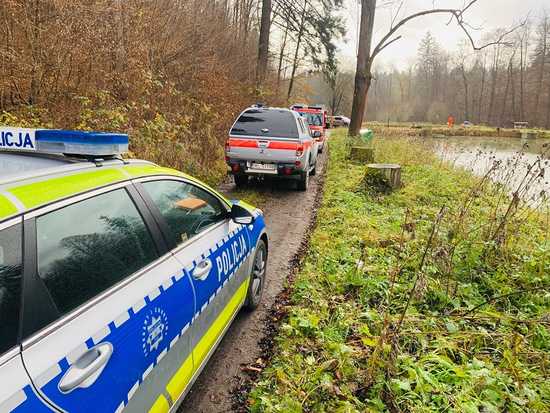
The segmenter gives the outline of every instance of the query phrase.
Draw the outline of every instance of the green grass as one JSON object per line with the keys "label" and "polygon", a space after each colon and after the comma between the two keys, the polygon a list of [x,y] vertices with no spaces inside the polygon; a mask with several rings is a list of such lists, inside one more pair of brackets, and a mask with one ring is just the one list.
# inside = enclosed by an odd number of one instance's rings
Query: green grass
{"label": "green grass", "polygon": [[504,189],[442,164],[418,141],[375,137],[374,142],[376,161],[400,163],[403,167],[404,188],[385,196],[363,185],[364,165],[349,165],[343,130],[330,136],[330,157],[323,200],[309,250],[293,287],[292,303],[278,333],[273,356],[250,395],[249,407],[252,412],[353,412],[357,411],[464,412],[541,412],[550,410],[549,356],[550,352],[550,246],[547,217],[520,205],[507,214],[509,203]]}

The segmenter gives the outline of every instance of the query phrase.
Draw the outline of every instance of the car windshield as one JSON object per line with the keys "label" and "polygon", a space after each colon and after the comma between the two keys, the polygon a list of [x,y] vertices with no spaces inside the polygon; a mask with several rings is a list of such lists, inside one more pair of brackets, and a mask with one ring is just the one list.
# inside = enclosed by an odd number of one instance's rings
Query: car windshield
{"label": "car windshield", "polygon": [[301,116],[305,118],[310,126],[323,126],[321,114],[317,113],[312,113],[300,112]]}
{"label": "car windshield", "polygon": [[249,109],[242,114],[235,123],[230,132],[231,135],[263,136],[298,139],[299,136],[297,127],[296,120],[290,111],[286,110],[268,109],[257,108],[259,109]]}

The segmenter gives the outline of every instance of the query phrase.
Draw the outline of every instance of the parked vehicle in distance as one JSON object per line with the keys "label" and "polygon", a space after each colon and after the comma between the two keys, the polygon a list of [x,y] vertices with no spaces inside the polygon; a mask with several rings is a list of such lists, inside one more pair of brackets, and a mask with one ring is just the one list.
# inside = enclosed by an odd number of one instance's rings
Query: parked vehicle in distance
{"label": "parked vehicle in distance", "polygon": [[64,412],[175,412],[241,308],[252,310],[258,306],[264,285],[268,242],[262,211],[243,203],[231,202],[203,183],[178,171],[161,167],[147,161],[122,159],[119,154],[128,150],[128,135],[90,132],[35,130],[0,126],[0,329],[0,412],[29,413]]}
{"label": "parked vehicle in distance", "polygon": [[349,126],[350,122],[350,119],[347,117],[339,115],[332,117],[333,121],[332,122],[333,127],[345,127]]}
{"label": "parked vehicle in distance", "polygon": [[310,106],[303,104],[293,104],[290,109],[297,112],[306,119],[313,137],[319,144],[319,154],[323,151],[326,138],[327,121],[328,115],[323,105],[316,105]]}
{"label": "parked vehicle in distance", "polygon": [[312,137],[306,121],[297,112],[284,108],[275,108],[256,105],[245,109],[238,117],[231,128],[225,149],[226,159],[237,186],[241,187],[247,184],[250,176],[273,176],[293,179],[298,181],[298,189],[307,191],[310,175],[315,175],[318,151],[318,144]]}

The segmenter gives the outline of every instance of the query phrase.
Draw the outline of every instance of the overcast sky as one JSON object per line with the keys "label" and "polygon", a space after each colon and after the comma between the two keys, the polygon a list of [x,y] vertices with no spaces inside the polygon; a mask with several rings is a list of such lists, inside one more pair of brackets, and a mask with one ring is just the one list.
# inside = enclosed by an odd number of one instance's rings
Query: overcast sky
{"label": "overcast sky", "polygon": [[[429,30],[442,46],[449,51],[455,50],[458,44],[465,36],[459,27],[453,23],[447,26],[448,17],[440,15],[424,17],[411,21],[399,31],[403,38],[383,51],[377,58],[376,64],[392,65],[400,69],[405,68],[414,61],[420,41]],[[477,5],[473,6],[467,13],[467,21],[474,26],[484,28],[479,31],[473,31],[474,37],[479,40],[483,34],[501,27],[511,27],[529,15],[536,18],[545,6],[550,12],[550,0],[479,0]],[[357,44],[357,28],[360,12],[359,0],[344,0],[345,8],[343,14],[346,20],[347,35],[346,41],[339,44],[340,50],[340,56],[343,66],[347,69],[354,67]],[[405,0],[405,5],[400,13],[401,17],[429,8],[452,8],[461,6],[466,0]],[[375,42],[383,36],[389,28],[392,16],[397,11],[389,7],[379,7],[376,13]],[[378,5],[389,3],[389,0],[378,0]],[[395,5],[400,2],[396,0]]]}

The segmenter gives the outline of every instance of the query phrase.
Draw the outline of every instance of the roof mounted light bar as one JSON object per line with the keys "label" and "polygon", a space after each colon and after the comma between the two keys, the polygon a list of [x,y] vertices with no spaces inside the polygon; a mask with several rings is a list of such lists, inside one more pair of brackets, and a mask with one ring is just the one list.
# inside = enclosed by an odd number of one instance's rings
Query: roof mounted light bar
{"label": "roof mounted light bar", "polygon": [[325,110],[325,109],[323,105],[315,105],[299,104],[295,104],[291,106],[291,110],[321,110],[321,111]]}
{"label": "roof mounted light bar", "polygon": [[0,150],[5,150],[27,152],[32,152],[69,155],[94,158],[101,157],[112,157],[120,155],[128,151],[128,134],[60,130],[34,129],[6,127],[0,126]]}

